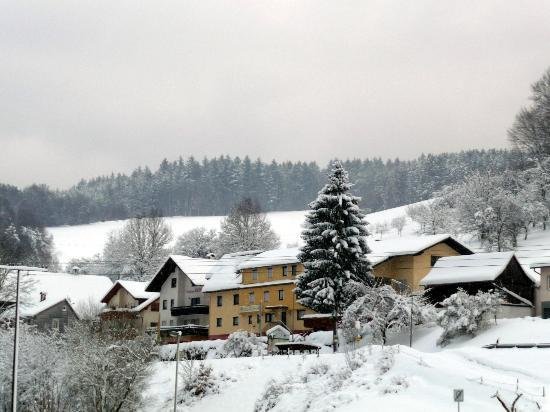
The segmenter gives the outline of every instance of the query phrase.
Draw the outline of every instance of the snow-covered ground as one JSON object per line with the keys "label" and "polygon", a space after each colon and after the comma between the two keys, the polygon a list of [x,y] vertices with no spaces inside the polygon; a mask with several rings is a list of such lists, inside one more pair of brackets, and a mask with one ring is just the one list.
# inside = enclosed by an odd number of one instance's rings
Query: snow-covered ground
{"label": "snow-covered ground", "polygon": [[[59,261],[64,264],[73,258],[84,257],[89,257],[102,252],[108,235],[111,231],[121,229],[125,222],[124,220],[93,223],[84,225],[49,227],[48,231],[53,235],[54,243]],[[282,247],[301,243],[300,234],[306,211],[291,211],[289,212],[272,212],[267,214],[273,228],[280,238]],[[214,216],[192,217],[179,216],[166,218],[174,234],[174,240],[183,233],[197,227],[202,227],[219,230],[223,216]],[[389,224],[394,217],[406,215],[406,206],[395,208],[369,214],[366,219],[371,224],[387,222]],[[403,235],[412,234],[416,229],[416,225],[408,219],[408,223],[403,231]],[[388,238],[397,236],[394,229],[383,236]]]}
{"label": "snow-covered ground", "polygon": [[[550,410],[550,403],[543,393],[550,395],[550,349],[482,349],[482,345],[495,342],[498,337],[501,342],[550,342],[550,320],[526,318],[502,320],[472,339],[462,339],[441,350],[434,344],[440,332],[438,327],[426,328],[417,332],[412,350],[404,345],[358,349],[363,359],[362,365],[352,372],[347,369],[344,354],[273,356],[233,359],[211,359],[204,361],[213,367],[215,374],[223,377],[220,381],[220,393],[207,396],[190,405],[181,406],[180,411],[254,411],[255,404],[265,391],[266,386],[273,378],[272,393],[281,392],[273,411],[387,411],[405,410],[410,411],[451,411],[457,409],[452,397],[454,389],[464,389],[465,397],[461,411],[499,411],[503,410],[493,395],[498,391],[506,401],[513,399],[517,390],[523,395],[518,404],[521,411]],[[147,411],[168,411],[173,393],[174,362],[156,362],[147,389]],[[393,343],[407,340],[406,335],[395,339]]]}

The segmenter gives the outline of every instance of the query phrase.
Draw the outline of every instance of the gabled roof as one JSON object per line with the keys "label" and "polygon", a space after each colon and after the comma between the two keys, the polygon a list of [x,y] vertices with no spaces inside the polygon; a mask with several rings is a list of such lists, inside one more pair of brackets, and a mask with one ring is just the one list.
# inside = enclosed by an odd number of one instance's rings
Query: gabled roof
{"label": "gabled roof", "polygon": [[246,260],[238,265],[239,270],[258,267],[264,267],[268,266],[289,264],[298,262],[297,256],[301,249],[297,248],[288,248],[269,250],[258,254]]}
{"label": "gabled roof", "polygon": [[195,286],[204,286],[208,278],[229,276],[235,274],[237,264],[247,259],[252,255],[260,251],[252,251],[225,255],[220,259],[211,259],[193,258],[181,255],[170,255],[153,278],[146,287],[145,291],[159,291],[162,285],[177,266],[191,281]]}
{"label": "gabled roof", "polygon": [[108,303],[113,296],[122,288],[125,289],[135,300],[149,299],[153,297],[158,297],[158,292],[149,292],[145,291],[145,287],[147,286],[147,282],[142,282],[126,280],[117,280],[100,301],[104,303]]}
{"label": "gabled roof", "polygon": [[[446,284],[494,281],[497,277],[501,275],[508,266],[513,260],[517,261],[513,252],[493,252],[491,253],[480,253],[469,255],[440,257],[427,275],[420,281],[420,285],[426,286],[430,286]],[[525,275],[535,282],[524,269],[525,268],[518,263]]]}
{"label": "gabled roof", "polygon": [[367,256],[373,266],[375,266],[392,257],[410,255],[416,255],[422,253],[423,251],[440,243],[445,243],[463,255],[470,255],[474,253],[472,250],[457,240],[451,234],[439,234],[435,235],[408,236],[376,241],[368,240],[368,245],[371,251]]}
{"label": "gabled roof", "polygon": [[[32,284],[30,292],[27,296],[23,296],[20,302],[21,306],[21,316],[32,317],[45,310],[66,299],[77,314],[77,316],[80,304],[86,305],[91,302],[100,304],[102,296],[112,287],[112,282],[108,277],[91,275],[75,275],[62,273],[40,272],[29,272],[28,278]],[[46,299],[40,302],[40,292],[46,293]]]}

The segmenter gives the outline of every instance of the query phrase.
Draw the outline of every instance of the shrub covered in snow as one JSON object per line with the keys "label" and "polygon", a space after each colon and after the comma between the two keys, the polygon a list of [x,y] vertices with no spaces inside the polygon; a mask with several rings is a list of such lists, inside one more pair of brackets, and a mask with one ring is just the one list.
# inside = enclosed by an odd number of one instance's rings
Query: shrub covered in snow
{"label": "shrub covered in snow", "polygon": [[219,384],[211,366],[206,365],[202,362],[198,364],[198,367],[195,366],[195,361],[191,359],[182,360],[182,389],[180,402],[187,404],[196,399],[201,398],[209,394],[219,393]]}
{"label": "shrub covered in snow", "polygon": [[[196,341],[180,343],[180,358],[207,359],[219,357],[219,353],[223,351],[224,340],[207,340],[205,341]],[[168,345],[163,345],[158,348],[158,356],[161,361],[173,361],[176,357],[176,344],[170,344]]]}
{"label": "shrub covered in snow", "polygon": [[424,296],[420,295],[411,296],[410,294],[400,293],[390,286],[385,285],[366,288],[365,295],[354,301],[344,313],[342,320],[342,325],[345,338],[349,341],[353,340],[358,334],[363,337],[369,337],[373,343],[386,343],[387,335],[390,330],[397,332],[402,328],[410,325],[412,312],[412,320],[414,325],[424,324],[433,321],[435,314],[433,307]]}
{"label": "shrub covered in snow", "polygon": [[[53,411],[133,411],[141,406],[142,399],[141,395],[148,373],[154,341],[150,337],[141,336],[130,339],[123,338],[124,334],[121,330],[111,331],[106,327],[101,328],[91,323],[78,323],[71,328],[63,335],[39,333],[22,325],[20,339],[18,409],[28,411]],[[0,330],[0,399],[0,410],[9,410],[11,395],[11,374],[3,372],[11,370],[13,345],[13,330]]]}
{"label": "shrub covered in snow", "polygon": [[487,325],[491,318],[496,318],[497,313],[500,302],[500,293],[491,291],[487,292],[480,291],[475,295],[470,295],[460,288],[457,292],[446,299],[441,303],[443,310],[438,314],[437,321],[438,325],[443,328],[443,332],[438,340],[438,344],[442,346],[446,345],[454,338],[461,335],[475,335],[482,328]]}
{"label": "shrub covered in snow", "polygon": [[264,343],[260,341],[256,335],[247,331],[241,330],[231,333],[223,346],[223,355],[231,357],[248,357],[260,354],[264,347]]}

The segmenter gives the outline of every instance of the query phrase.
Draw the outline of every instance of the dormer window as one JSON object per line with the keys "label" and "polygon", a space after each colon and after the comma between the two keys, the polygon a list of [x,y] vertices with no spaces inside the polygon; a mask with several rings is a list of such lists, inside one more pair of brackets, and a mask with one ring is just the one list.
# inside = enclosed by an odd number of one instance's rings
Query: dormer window
{"label": "dormer window", "polygon": [[40,292],[40,302],[42,302],[46,300],[46,296],[47,296],[46,292]]}

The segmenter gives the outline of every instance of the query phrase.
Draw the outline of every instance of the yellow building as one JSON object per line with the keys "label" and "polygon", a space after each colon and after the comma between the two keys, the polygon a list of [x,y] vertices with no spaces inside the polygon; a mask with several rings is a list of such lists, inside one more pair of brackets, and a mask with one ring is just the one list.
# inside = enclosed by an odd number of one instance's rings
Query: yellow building
{"label": "yellow building", "polygon": [[[301,333],[309,330],[304,324],[303,316],[315,313],[297,302],[294,292],[296,276],[303,272],[303,267],[297,258],[298,248],[290,248],[267,251],[253,256],[243,256],[240,263],[236,263],[231,273],[212,274],[202,290],[209,294],[209,335],[210,339],[223,338],[237,330],[245,330],[255,333],[262,333],[277,324],[283,324],[294,333]],[[449,235],[434,235],[432,236],[418,236],[380,241],[368,242],[372,252],[367,255],[372,264],[375,277],[395,280],[415,290],[420,289],[419,282],[428,273],[439,257],[474,253]],[[236,257],[227,256],[227,262]],[[225,269],[231,266],[220,264]]]}
{"label": "yellow building", "polygon": [[145,289],[147,282],[142,282],[119,280],[113,285],[102,299],[101,302],[106,304],[107,306],[101,314],[101,319],[105,320],[114,319],[123,319],[133,323],[140,333],[158,333],[159,321],[159,294],[154,292],[146,292]]}

